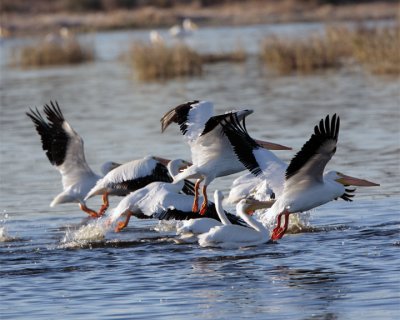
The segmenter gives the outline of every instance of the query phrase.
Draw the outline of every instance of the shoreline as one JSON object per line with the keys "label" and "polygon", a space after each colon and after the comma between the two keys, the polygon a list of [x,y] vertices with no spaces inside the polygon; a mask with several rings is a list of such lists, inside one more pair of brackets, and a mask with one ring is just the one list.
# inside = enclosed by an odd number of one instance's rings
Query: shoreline
{"label": "shoreline", "polygon": [[323,22],[330,23],[344,21],[387,20],[399,20],[399,4],[391,2],[380,2],[339,5],[300,5],[295,2],[266,3],[262,5],[258,1],[237,3],[208,7],[182,6],[165,9],[153,7],[142,7],[137,9],[123,10],[117,10],[106,12],[76,13],[61,12],[55,13],[22,14],[18,13],[2,13],[0,24],[3,37],[15,37],[45,34],[66,26],[75,32],[83,32],[113,30],[134,29],[167,28],[179,22],[185,17],[190,18],[201,26],[210,26],[266,24],[296,22]]}

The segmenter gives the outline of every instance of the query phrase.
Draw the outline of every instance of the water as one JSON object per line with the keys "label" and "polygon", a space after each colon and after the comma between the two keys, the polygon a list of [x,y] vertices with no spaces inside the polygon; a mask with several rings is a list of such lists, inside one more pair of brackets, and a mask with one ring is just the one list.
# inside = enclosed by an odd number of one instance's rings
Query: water
{"label": "water", "polygon": [[[146,38],[147,31],[103,32],[89,37],[94,41],[99,61],[85,65],[22,71],[5,67],[5,57],[9,57],[9,49],[22,41],[8,40],[2,43],[0,169],[0,266],[1,319],[40,319],[58,316],[64,319],[88,318],[133,319],[153,318],[170,319],[248,318],[255,319],[354,319],[396,319],[400,313],[399,240],[400,178],[399,83],[397,79],[373,76],[358,69],[331,71],[303,77],[297,76],[275,77],[258,65],[254,57],[243,65],[220,64],[207,67],[203,77],[146,84],[135,81],[130,69],[116,59],[132,40]],[[201,248],[196,244],[176,243],[173,225],[133,219],[127,229],[119,234],[104,231],[100,222],[90,221],[73,203],[49,209],[52,198],[62,189],[58,172],[51,167],[41,148],[38,137],[25,113],[28,109],[55,100],[59,102],[67,119],[84,139],[87,161],[96,172],[106,160],[127,161],[150,153],[166,157],[189,157],[189,151],[176,127],[171,126],[161,135],[159,119],[171,107],[191,99],[212,99],[218,111],[242,107],[254,108],[255,113],[248,118],[247,127],[254,137],[292,146],[295,150],[278,153],[288,161],[309,137],[315,124],[327,114],[338,113],[342,119],[338,150],[327,168],[381,183],[379,188],[358,188],[354,202],[334,201],[313,211],[309,220],[315,231],[286,236],[276,244],[234,250]],[[254,54],[264,33],[300,34],[321,30],[318,24],[201,29],[189,43],[201,50],[217,51],[242,43]],[[209,189],[210,195],[216,187],[227,193],[235,175],[216,180]],[[94,208],[101,202],[95,198],[90,204]],[[119,199],[111,198],[111,206],[115,206]]]}

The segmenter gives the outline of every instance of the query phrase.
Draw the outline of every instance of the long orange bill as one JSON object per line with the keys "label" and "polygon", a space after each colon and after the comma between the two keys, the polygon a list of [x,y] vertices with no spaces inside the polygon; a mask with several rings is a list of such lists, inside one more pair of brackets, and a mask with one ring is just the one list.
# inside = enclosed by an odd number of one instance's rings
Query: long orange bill
{"label": "long orange bill", "polygon": [[363,186],[363,187],[374,186],[379,186],[381,185],[367,180],[357,178],[345,175],[340,173],[341,174],[337,174],[341,177],[340,178],[336,180],[338,182],[344,185]]}
{"label": "long orange bill", "polygon": [[293,148],[282,145],[265,141],[255,139],[256,143],[260,145],[264,148],[270,150],[293,150],[291,149]]}

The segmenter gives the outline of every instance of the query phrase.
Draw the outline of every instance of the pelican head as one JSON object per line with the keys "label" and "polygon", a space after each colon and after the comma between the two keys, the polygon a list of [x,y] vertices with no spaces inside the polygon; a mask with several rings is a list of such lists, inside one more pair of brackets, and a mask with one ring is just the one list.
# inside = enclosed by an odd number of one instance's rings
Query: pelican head
{"label": "pelican head", "polygon": [[324,176],[328,179],[333,180],[343,185],[344,186],[360,186],[364,187],[373,186],[379,186],[381,185],[367,180],[357,178],[346,175],[340,172],[334,171],[330,171]]}
{"label": "pelican head", "polygon": [[108,173],[117,167],[121,165],[121,164],[115,162],[109,161],[107,162],[105,162],[101,167],[101,171],[103,174],[104,175],[108,174]]}

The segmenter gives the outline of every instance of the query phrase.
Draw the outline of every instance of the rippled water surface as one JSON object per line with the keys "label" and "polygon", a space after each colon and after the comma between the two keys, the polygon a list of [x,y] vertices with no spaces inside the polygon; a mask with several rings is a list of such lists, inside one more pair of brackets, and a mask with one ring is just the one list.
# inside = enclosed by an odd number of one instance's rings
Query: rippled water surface
{"label": "rippled water surface", "polygon": [[[207,66],[203,77],[148,84],[137,82],[129,67],[116,59],[132,40],[147,38],[147,31],[103,33],[87,36],[95,45],[98,61],[86,65],[22,71],[5,67],[11,48],[22,41],[8,40],[2,43],[0,169],[0,289],[2,300],[0,308],[1,319],[51,319],[55,316],[65,319],[141,319],[153,317],[167,319],[211,319],[234,318],[269,319],[395,319],[400,316],[399,227],[400,196],[400,128],[399,83],[398,79],[373,76],[358,69],[331,71],[308,76],[276,77],[259,65],[255,56],[243,64],[220,64]],[[338,150],[327,168],[381,183],[379,188],[359,188],[354,202],[334,201],[313,211],[310,220],[313,231],[285,236],[279,243],[234,250],[201,248],[196,244],[176,243],[174,225],[133,219],[129,227],[118,235],[111,231],[104,234],[99,223],[86,218],[74,203],[48,208],[52,198],[62,189],[59,174],[47,161],[31,122],[25,115],[29,107],[41,106],[52,99],[59,102],[67,119],[85,140],[86,158],[96,172],[107,159],[121,162],[151,154],[167,157],[189,157],[189,151],[176,127],[172,126],[161,135],[159,119],[171,107],[191,99],[207,99],[214,101],[217,111],[243,107],[255,109],[255,113],[248,118],[247,127],[253,136],[292,146],[293,150],[278,153],[288,161],[309,137],[315,124],[328,113],[338,113],[342,119]],[[260,40],[268,32],[303,35],[321,28],[317,24],[202,29],[190,40],[190,45],[202,51],[219,51],[242,43],[253,55],[257,52]],[[227,193],[235,175],[214,181],[209,191],[219,188]],[[100,204],[99,198],[89,202],[94,207]],[[117,205],[119,199],[112,198],[111,206]]]}

